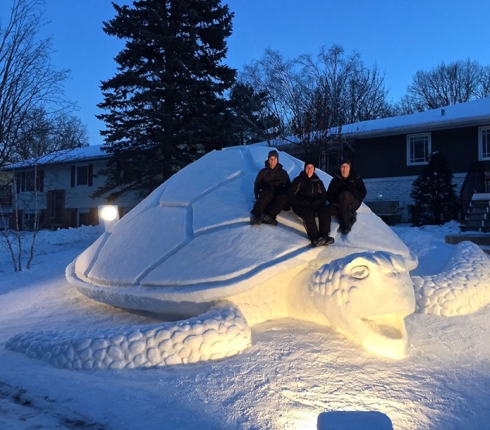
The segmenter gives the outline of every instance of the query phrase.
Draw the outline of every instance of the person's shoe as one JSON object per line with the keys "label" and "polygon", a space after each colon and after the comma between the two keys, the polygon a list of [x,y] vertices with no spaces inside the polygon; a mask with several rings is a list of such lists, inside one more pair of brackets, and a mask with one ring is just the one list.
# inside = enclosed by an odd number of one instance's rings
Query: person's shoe
{"label": "person's shoe", "polygon": [[351,227],[343,227],[341,231],[341,232],[343,235],[347,235],[351,230]]}
{"label": "person's shoe", "polygon": [[277,220],[267,215],[264,215],[262,218],[262,223],[270,225],[277,226],[278,224]]}
{"label": "person's shoe", "polygon": [[262,221],[261,221],[260,217],[258,217],[253,215],[250,217],[250,221],[251,225],[260,225]]}
{"label": "person's shoe", "polygon": [[328,235],[324,236],[323,235],[324,242],[325,240],[325,245],[330,245],[334,243],[335,242],[334,238],[333,238]]}
{"label": "person's shoe", "polygon": [[311,244],[315,247],[322,246],[326,244],[324,238],[320,236],[317,237],[312,239],[311,240]]}

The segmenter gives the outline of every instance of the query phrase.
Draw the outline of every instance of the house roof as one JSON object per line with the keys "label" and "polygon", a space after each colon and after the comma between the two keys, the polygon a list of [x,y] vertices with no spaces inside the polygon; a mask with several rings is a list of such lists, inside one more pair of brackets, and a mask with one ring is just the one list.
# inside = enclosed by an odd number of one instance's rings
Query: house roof
{"label": "house roof", "polygon": [[44,156],[38,159],[33,159],[27,160],[6,166],[5,166],[0,170],[9,170],[27,167],[31,167],[35,164],[40,165],[60,164],[110,158],[111,155],[102,150],[103,145],[93,145],[85,147],[58,151]]}
{"label": "house roof", "polygon": [[448,106],[414,114],[373,120],[359,122],[342,126],[341,132],[343,136],[356,139],[410,133],[423,132],[442,129],[457,128],[467,126],[490,124],[490,97],[480,99]]}

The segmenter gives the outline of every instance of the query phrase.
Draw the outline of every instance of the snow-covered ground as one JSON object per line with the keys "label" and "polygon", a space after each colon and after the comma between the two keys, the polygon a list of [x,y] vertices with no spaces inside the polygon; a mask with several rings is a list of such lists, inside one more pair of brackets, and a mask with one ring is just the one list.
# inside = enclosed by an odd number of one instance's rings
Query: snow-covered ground
{"label": "snow-covered ground", "polygon": [[[68,284],[64,275],[65,267],[100,235],[100,231],[92,226],[78,229],[39,232],[36,253],[31,270],[14,274],[7,250],[0,246],[0,416],[0,429],[57,428],[130,429],[314,429],[321,413],[346,412],[345,425],[356,416],[355,411],[378,412],[390,418],[394,429],[486,429],[490,418],[490,345],[487,339],[490,332],[490,306],[470,315],[448,318],[414,313],[406,319],[409,341],[407,359],[394,361],[373,356],[332,329],[288,319],[273,321],[254,326],[252,346],[239,355],[220,361],[182,366],[126,370],[72,370],[56,368],[45,362],[5,349],[6,341],[20,332],[47,330],[87,330],[158,322],[152,315],[121,310],[89,300]],[[395,232],[419,258],[419,266],[411,274],[420,276],[440,273],[457,247],[444,243],[444,235],[457,232],[456,222],[440,227],[413,228],[406,226],[392,227]]]}

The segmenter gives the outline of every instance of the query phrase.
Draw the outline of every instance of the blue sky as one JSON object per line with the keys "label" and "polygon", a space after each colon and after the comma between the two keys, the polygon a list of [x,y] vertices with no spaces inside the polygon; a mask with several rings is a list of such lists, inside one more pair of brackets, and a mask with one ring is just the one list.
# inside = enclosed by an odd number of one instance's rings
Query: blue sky
{"label": "blue sky", "polygon": [[[323,45],[329,47],[334,43],[343,46],[347,54],[357,51],[369,69],[376,63],[385,76],[386,87],[389,91],[389,101],[399,101],[416,70],[430,70],[442,61],[447,62],[469,58],[490,66],[490,32],[488,26],[490,7],[486,0],[471,0],[465,3],[458,0],[345,0],[341,2],[330,0],[223,0],[235,14],[233,33],[228,40],[229,49],[227,63],[240,71],[244,64],[260,59],[267,48],[278,51],[286,58],[294,58],[302,54],[316,55]],[[71,70],[71,75],[65,86],[67,99],[78,103],[80,109],[77,114],[88,129],[91,144],[103,143],[98,131],[105,126],[93,116],[100,112],[95,105],[101,102],[100,81],[112,77],[116,72],[116,64],[113,59],[123,45],[121,41],[106,35],[101,29],[103,21],[113,18],[115,13],[110,0],[46,0],[45,18],[50,22],[42,31],[53,36],[53,49],[52,62],[56,67]],[[13,0],[1,0],[0,17],[5,20]],[[116,0],[120,4],[124,4],[124,0]]]}

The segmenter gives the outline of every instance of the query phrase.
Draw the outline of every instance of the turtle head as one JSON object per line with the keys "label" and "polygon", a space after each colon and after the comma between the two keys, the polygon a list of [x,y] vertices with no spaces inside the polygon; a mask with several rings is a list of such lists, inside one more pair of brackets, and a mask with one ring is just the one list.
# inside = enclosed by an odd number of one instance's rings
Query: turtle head
{"label": "turtle head", "polygon": [[404,318],[415,311],[415,299],[413,285],[407,269],[401,256],[385,252],[367,252],[350,255],[323,266],[311,276],[308,292],[313,295],[315,304],[334,326],[374,354],[396,359],[404,358],[407,339]]}

